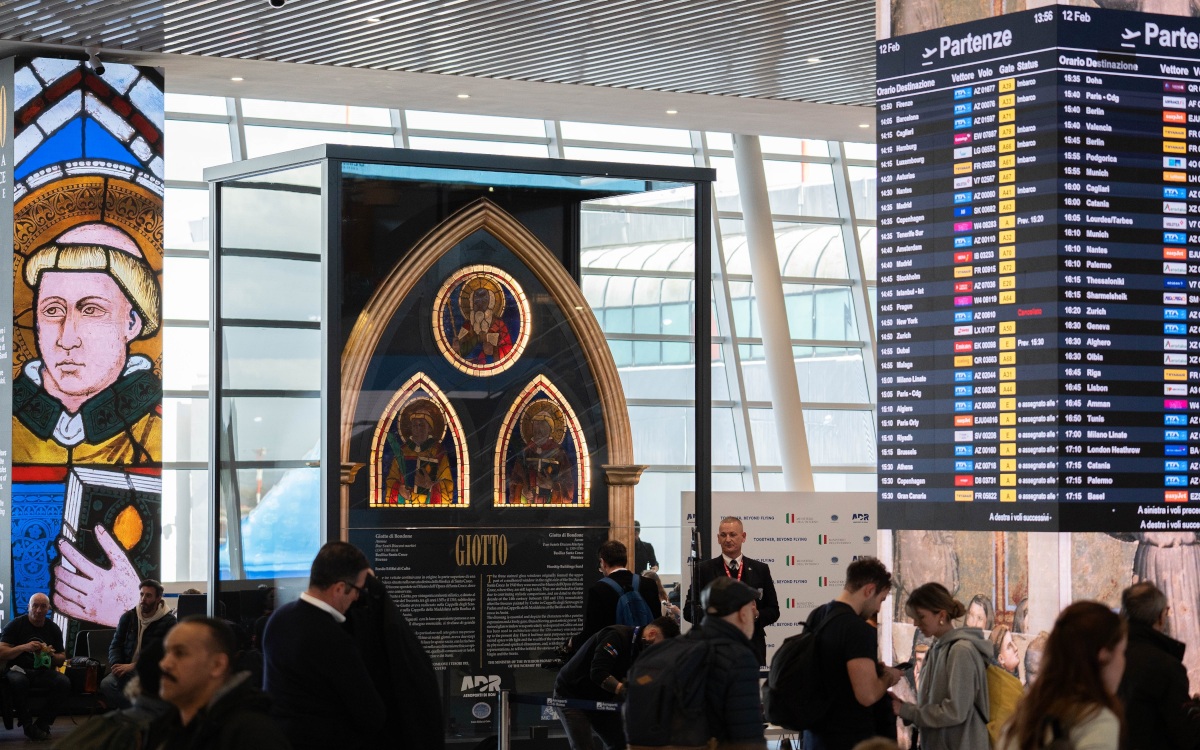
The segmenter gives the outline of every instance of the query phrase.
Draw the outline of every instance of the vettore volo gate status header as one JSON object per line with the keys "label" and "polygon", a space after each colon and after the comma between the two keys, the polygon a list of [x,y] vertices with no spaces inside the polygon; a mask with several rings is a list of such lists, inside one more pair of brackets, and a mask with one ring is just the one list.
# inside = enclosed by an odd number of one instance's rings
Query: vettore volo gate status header
{"label": "vettore volo gate status header", "polygon": [[1200,20],[1104,10],[1053,7],[878,42],[879,269],[878,290],[880,527],[1114,531],[1200,529]]}

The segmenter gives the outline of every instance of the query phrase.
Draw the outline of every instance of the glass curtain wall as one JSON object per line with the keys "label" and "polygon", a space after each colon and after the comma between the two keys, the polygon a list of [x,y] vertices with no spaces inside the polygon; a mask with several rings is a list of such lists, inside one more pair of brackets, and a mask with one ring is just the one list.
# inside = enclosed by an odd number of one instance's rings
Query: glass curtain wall
{"label": "glass curtain wall", "polygon": [[[210,371],[208,193],[201,174],[205,167],[322,143],[333,143],[715,168],[712,374],[713,490],[770,490],[783,488],[775,420],[804,420],[818,491],[875,490],[875,434],[871,326],[857,311],[875,307],[875,146],[762,136],[761,143],[803,415],[782,415],[772,409],[730,134],[671,129],[348,106],[168,94],[164,322],[164,579],[173,582],[205,580],[208,561],[208,380]],[[607,336],[629,401],[637,462],[650,465],[636,491],[637,515],[666,575],[679,574],[679,494],[694,488],[694,393],[689,370],[696,355],[691,328],[695,304],[690,207],[671,195],[590,206],[582,223],[582,288]],[[281,475],[264,465],[242,477],[240,491],[264,497]]]}

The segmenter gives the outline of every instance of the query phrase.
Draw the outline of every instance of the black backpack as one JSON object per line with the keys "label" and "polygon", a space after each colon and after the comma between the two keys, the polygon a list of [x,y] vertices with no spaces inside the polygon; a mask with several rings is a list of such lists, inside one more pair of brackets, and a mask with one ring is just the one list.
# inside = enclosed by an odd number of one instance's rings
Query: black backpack
{"label": "black backpack", "polygon": [[828,713],[834,698],[826,688],[820,674],[817,639],[826,625],[847,612],[840,610],[826,615],[814,629],[811,625],[811,615],[802,633],[785,639],[771,659],[769,677],[762,689],[764,713],[767,721],[791,731],[813,730]]}
{"label": "black backpack", "polygon": [[634,662],[627,676],[624,724],[629,745],[650,746],[680,745],[697,746],[706,744],[711,736],[705,703],[705,695],[710,645],[699,628],[693,628],[687,635],[667,640],[645,650]]}

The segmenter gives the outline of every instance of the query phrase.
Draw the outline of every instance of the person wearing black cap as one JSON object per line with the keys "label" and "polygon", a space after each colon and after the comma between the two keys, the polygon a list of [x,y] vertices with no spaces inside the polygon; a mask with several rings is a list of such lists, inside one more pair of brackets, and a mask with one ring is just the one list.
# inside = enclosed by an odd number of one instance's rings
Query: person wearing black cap
{"label": "person wearing black cap", "polygon": [[759,688],[759,666],[751,644],[755,629],[759,592],[733,578],[723,576],[712,581],[701,593],[701,602],[705,612],[700,628],[710,647],[706,678],[706,707],[710,730],[721,748],[744,750],[766,748],[763,718]]}

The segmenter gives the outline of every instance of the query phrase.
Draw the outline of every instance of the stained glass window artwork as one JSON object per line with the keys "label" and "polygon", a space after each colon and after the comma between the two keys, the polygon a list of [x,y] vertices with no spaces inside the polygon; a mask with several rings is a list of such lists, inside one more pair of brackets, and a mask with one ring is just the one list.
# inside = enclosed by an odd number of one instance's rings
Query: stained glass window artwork
{"label": "stained glass window artwork", "polygon": [[537,375],[522,391],[504,417],[495,456],[494,504],[498,507],[588,507],[590,503],[590,461],[585,439],[577,416],[561,392],[543,375]]}

